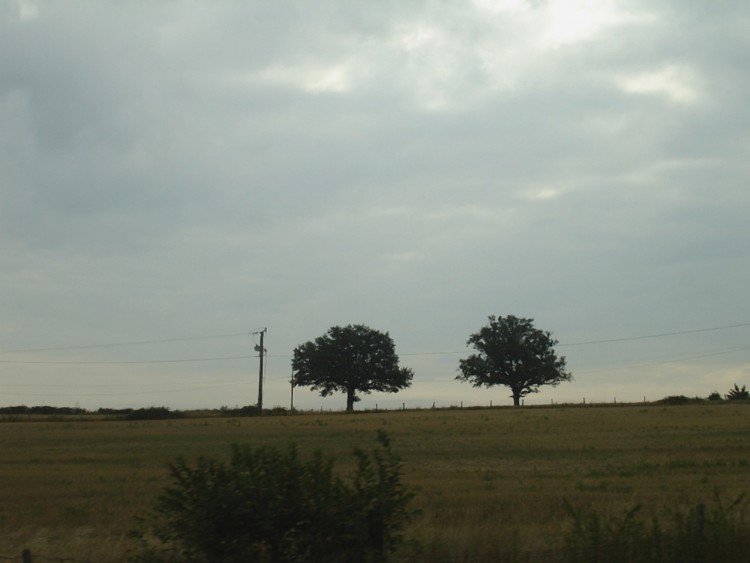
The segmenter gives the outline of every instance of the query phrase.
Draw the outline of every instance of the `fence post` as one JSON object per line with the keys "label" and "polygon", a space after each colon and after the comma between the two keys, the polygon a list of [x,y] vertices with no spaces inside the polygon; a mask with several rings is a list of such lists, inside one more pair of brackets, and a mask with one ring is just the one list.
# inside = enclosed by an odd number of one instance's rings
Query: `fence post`
{"label": "fence post", "polygon": [[696,526],[695,530],[696,536],[696,540],[695,563],[702,563],[705,561],[704,546],[704,534],[705,512],[705,505],[701,503],[696,508]]}
{"label": "fence post", "polygon": [[23,549],[21,556],[22,560],[23,563],[32,563],[32,557],[31,553],[29,549]]}

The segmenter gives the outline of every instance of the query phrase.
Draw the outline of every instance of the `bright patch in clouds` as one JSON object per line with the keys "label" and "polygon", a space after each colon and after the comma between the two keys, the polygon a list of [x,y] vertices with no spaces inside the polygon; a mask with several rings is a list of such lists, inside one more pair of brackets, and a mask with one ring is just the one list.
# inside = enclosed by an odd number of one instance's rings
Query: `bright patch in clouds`
{"label": "bright patch in clouds", "polygon": [[16,3],[18,14],[20,20],[29,20],[37,18],[39,14],[39,8],[38,3],[34,0],[16,0],[15,5]]}
{"label": "bright patch in clouds", "polygon": [[427,15],[423,18],[398,25],[389,44],[408,70],[404,80],[416,95],[417,105],[430,112],[460,110],[503,92],[516,91],[521,84],[537,80],[529,76],[548,66],[549,52],[578,43],[601,39],[606,31],[619,26],[650,21],[653,16],[640,12],[627,11],[615,0],[550,0],[546,2],[474,0],[475,17],[482,23],[473,26],[471,40],[467,39],[466,29],[459,23],[469,19],[468,15]]}
{"label": "bright patch in clouds", "polygon": [[695,102],[699,96],[694,73],[690,69],[675,65],[671,65],[662,69],[621,78],[619,82],[622,88],[627,92],[637,94],[660,94],[677,103],[686,104]]}
{"label": "bright patch in clouds", "polygon": [[612,2],[585,0],[556,0],[549,3],[543,17],[545,21],[545,31],[542,35],[542,44],[552,48],[589,39],[598,33],[611,26],[616,25],[631,18],[619,11]]}
{"label": "bright patch in clouds", "polygon": [[504,14],[516,12],[524,12],[529,11],[530,7],[527,0],[509,0],[497,2],[497,0],[474,0],[474,5],[481,10],[495,14]]}
{"label": "bright patch in clouds", "polygon": [[553,188],[548,187],[530,191],[525,193],[525,198],[531,201],[545,201],[554,199],[558,197],[562,194],[562,190],[558,188]]}
{"label": "bright patch in clouds", "polygon": [[500,18],[513,18],[518,25],[522,26],[528,31],[527,35],[536,37],[536,44],[542,51],[590,39],[607,28],[629,22],[644,20],[643,16],[625,12],[618,7],[618,3],[611,0],[550,0],[535,6],[526,0],[510,0],[501,2],[490,0],[475,0],[474,4],[479,10]]}
{"label": "bright patch in clouds", "polygon": [[408,52],[413,52],[425,48],[435,47],[441,42],[440,37],[440,31],[435,28],[419,24],[412,27],[406,28],[400,31],[397,36],[397,41],[402,49]]}
{"label": "bright patch in clouds", "polygon": [[353,83],[349,64],[334,64],[328,65],[293,66],[279,65],[268,67],[251,79],[251,81],[258,81],[271,85],[300,89],[310,93],[341,93],[351,90]]}

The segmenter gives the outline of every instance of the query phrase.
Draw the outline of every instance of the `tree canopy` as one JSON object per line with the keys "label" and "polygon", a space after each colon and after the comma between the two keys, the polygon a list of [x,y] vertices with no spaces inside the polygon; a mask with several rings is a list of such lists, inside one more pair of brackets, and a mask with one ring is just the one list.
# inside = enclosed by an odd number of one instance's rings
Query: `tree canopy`
{"label": "tree canopy", "polygon": [[470,336],[467,345],[475,348],[478,352],[459,362],[459,374],[456,379],[473,383],[474,387],[504,385],[511,389],[514,406],[520,405],[521,398],[530,393],[536,393],[543,384],[555,386],[562,382],[572,380],[572,375],[565,371],[565,358],[556,356],[554,347],[558,342],[552,338],[550,333],[537,329],[533,325],[533,319],[520,318],[510,315],[505,317],[489,316],[489,324]]}
{"label": "tree canopy", "polygon": [[315,390],[320,390],[321,396],[327,396],[335,392],[345,392],[347,397],[347,411],[352,411],[354,402],[360,400],[356,393],[369,393],[373,391],[396,392],[411,385],[413,374],[410,368],[400,368],[393,341],[389,335],[360,324],[342,327],[336,326],[329,329],[327,333],[315,339],[299,346],[294,350],[292,362],[294,386],[308,386]]}
{"label": "tree canopy", "polygon": [[735,382],[733,389],[732,387],[726,396],[727,400],[746,400],[750,398],[750,393],[744,384],[741,389]]}

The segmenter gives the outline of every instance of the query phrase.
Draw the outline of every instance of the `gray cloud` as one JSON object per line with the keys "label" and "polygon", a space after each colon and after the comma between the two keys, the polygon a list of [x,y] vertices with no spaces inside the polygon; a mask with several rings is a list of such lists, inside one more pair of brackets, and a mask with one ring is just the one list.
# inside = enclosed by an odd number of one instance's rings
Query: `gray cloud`
{"label": "gray cloud", "polygon": [[[563,2],[511,3],[504,10],[483,2],[393,3],[354,8],[337,2],[295,5],[264,2],[215,6],[197,3],[75,5],[19,0],[0,11],[0,247],[5,273],[0,286],[0,333],[6,350],[239,333],[269,326],[269,401],[285,405],[291,349],[334,325],[359,321],[390,332],[416,375],[414,388],[392,398],[372,397],[372,402],[504,401],[504,390],[478,392],[453,381],[460,349],[491,313],[530,316],[565,343],[729,325],[747,321],[748,161],[745,55],[749,12],[739,5],[704,10],[700,3]],[[255,360],[146,364],[33,364],[7,361],[107,361],[252,355],[252,336],[2,355],[6,402],[70,404],[72,392],[86,405],[162,403],[201,406],[252,402]],[[738,328],[685,337],[563,348],[577,381],[542,394],[539,401],[657,397],[661,394],[704,394],[748,377],[741,345],[748,329]],[[299,404],[335,406],[299,389]]]}

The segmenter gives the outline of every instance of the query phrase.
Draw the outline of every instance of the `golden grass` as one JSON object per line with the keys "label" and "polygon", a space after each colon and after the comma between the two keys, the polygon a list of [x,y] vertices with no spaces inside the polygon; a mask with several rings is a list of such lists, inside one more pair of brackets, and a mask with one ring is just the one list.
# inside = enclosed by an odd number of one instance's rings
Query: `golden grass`
{"label": "golden grass", "polygon": [[303,453],[318,449],[338,459],[342,472],[352,466],[351,448],[373,446],[376,429],[383,428],[392,436],[394,448],[404,459],[404,479],[418,490],[413,506],[423,511],[410,530],[410,536],[419,542],[424,560],[490,560],[512,551],[541,551],[558,546],[568,522],[565,500],[577,506],[592,506],[603,513],[620,511],[637,503],[653,511],[711,501],[717,488],[728,501],[750,490],[750,434],[747,430],[748,404],[707,404],[703,405],[434,410],[346,414],[301,414],[293,416],[233,419],[213,418],[141,422],[89,420],[69,422],[17,422],[0,425],[0,556],[17,556],[25,547],[40,555],[104,562],[125,562],[131,544],[127,536],[135,516],[144,514],[167,481],[166,465],[180,455],[190,460],[200,455],[225,457],[231,442],[282,446],[294,441]]}

